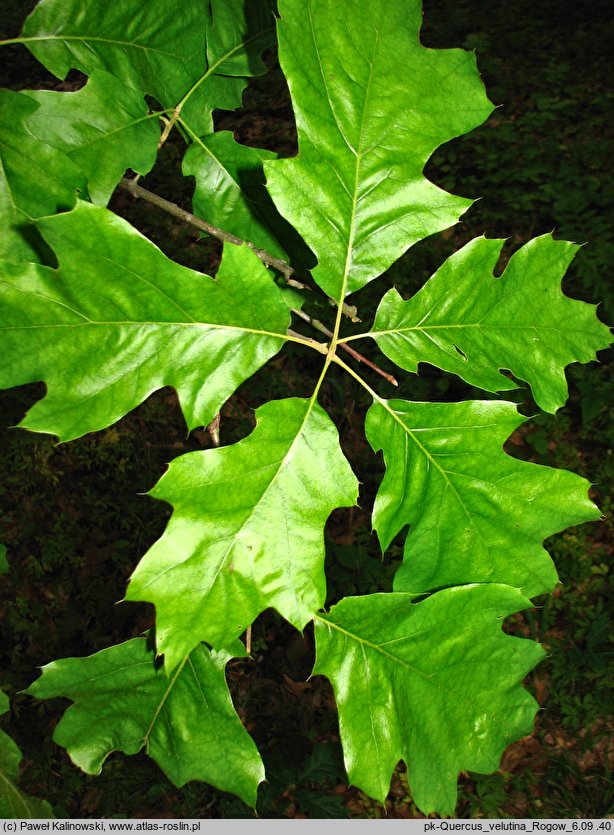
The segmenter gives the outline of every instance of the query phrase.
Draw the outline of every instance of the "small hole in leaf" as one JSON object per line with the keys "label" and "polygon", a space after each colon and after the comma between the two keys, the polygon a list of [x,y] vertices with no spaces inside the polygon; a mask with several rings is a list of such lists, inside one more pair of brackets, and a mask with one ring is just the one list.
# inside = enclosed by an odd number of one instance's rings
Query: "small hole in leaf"
{"label": "small hole in leaf", "polygon": [[455,344],[454,343],[453,347],[462,358],[465,361],[469,360],[468,359],[467,355]]}

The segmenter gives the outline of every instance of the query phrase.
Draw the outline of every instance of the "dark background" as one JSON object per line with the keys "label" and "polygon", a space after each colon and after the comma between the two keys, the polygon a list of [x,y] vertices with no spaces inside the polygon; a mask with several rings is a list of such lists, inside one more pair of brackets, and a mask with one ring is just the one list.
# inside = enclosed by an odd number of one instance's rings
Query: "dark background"
{"label": "dark background", "polygon": [[[153,623],[149,607],[117,603],[138,560],[164,529],[170,508],[141,494],[153,487],[171,457],[212,443],[204,430],[187,435],[173,390],[162,390],[112,428],[65,445],[13,427],[45,389],[40,384],[0,393],[2,449],[0,460],[0,542],[7,544],[10,572],[0,578],[0,682],[12,699],[12,713],[1,722],[25,752],[21,787],[51,802],[58,816],[246,817],[252,814],[239,800],[198,783],[177,790],[146,756],[111,755],[100,778],[82,775],[50,738],[66,702],[39,703],[18,693],[36,677],[35,667],[60,657],[88,654],[139,633]],[[528,238],[546,232],[585,244],[563,283],[570,296],[597,303],[602,321],[614,322],[612,206],[612,51],[614,28],[611,3],[505,2],[478,3],[460,0],[426,0],[423,41],[427,46],[474,48],[491,100],[499,106],[485,126],[437,151],[426,171],[433,181],[457,194],[480,198],[456,228],[419,244],[356,299],[364,323],[389,285],[409,296],[460,245],[478,234],[508,238],[502,262]],[[523,413],[535,415],[507,444],[512,455],[577,472],[593,482],[592,494],[606,515],[603,522],[571,529],[547,543],[561,575],[561,585],[532,611],[509,620],[510,631],[543,641],[550,656],[526,680],[541,706],[534,735],[509,747],[498,774],[461,776],[458,812],[459,817],[601,817],[612,813],[610,692],[612,631],[608,595],[612,550],[612,460],[614,401],[610,352],[602,352],[599,362],[569,368],[570,402],[556,417],[539,414],[525,390],[515,395]],[[258,811],[262,817],[381,817],[384,808],[347,784],[341,761],[331,687],[320,676],[306,682],[314,656],[309,630],[304,639],[272,613],[265,613],[253,627],[254,661],[231,663],[228,677],[238,711],[262,750],[270,782],[261,788]],[[330,603],[342,595],[387,589],[402,552],[402,539],[396,540],[382,562],[366,513],[335,512],[327,527],[327,570]],[[294,126],[283,76],[276,69],[248,89],[243,112],[217,115],[217,126],[235,130],[238,140],[291,154],[294,150]],[[316,370],[301,350],[291,347],[239,390],[222,412],[222,443],[244,437],[253,425],[253,409],[270,398],[309,393]],[[337,421],[345,451],[363,485],[360,504],[368,512],[382,474],[382,461],[372,454],[363,437],[364,393],[334,373],[323,388],[321,401]],[[155,209],[118,193],[110,204],[152,238],[171,257],[203,271],[213,271],[220,249]],[[74,89],[82,82],[77,73],[62,84],[48,75],[22,46],[0,50],[4,86]],[[399,397],[452,400],[485,394],[425,365],[418,376],[404,375]],[[177,174],[184,148],[177,137],[165,145],[158,168],[142,183],[188,209],[192,183]],[[403,770],[397,769],[386,811],[389,817],[417,817]],[[4,0],[0,18],[5,37],[16,35],[32,2]],[[370,382],[386,395],[386,384],[375,377]]]}

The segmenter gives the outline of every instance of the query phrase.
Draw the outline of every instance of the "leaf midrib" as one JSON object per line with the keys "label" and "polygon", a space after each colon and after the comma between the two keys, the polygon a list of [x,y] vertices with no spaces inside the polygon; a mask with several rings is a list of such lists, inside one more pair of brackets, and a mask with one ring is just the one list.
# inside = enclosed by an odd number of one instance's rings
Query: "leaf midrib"
{"label": "leaf midrib", "polygon": [[414,326],[366,332],[349,336],[337,341],[340,343],[344,343],[370,337],[376,339],[381,336],[394,336],[412,332],[425,332],[435,330],[467,329],[494,330],[531,330],[586,334],[586,329],[569,327],[567,323],[556,326],[537,323],[512,325],[473,323],[468,324],[448,324],[424,326]]}
{"label": "leaf midrib", "polygon": [[[335,629],[349,638],[355,641],[362,647],[367,647],[371,650],[376,652],[391,660],[392,662],[400,665],[419,676],[426,681],[433,684],[433,676],[423,672],[397,656],[383,649],[381,645],[375,644],[345,629],[334,622],[321,615],[315,614],[313,620],[318,620],[331,628]],[[404,640],[406,636],[403,636],[397,640]]]}
{"label": "leaf midrib", "polygon": [[147,752],[149,748],[149,739],[159,716],[175,684],[185,665],[188,660],[189,656],[185,656],[181,662],[178,665],[154,713],[149,726],[147,729],[143,738]]}
{"label": "leaf midrib", "polygon": [[148,45],[141,44],[135,41],[125,41],[117,39],[86,35],[46,35],[44,36],[31,36],[21,37],[0,41],[0,45],[36,43],[40,42],[75,41],[85,43],[89,42],[104,43],[112,46],[124,48],[129,47],[160,54],[186,64],[186,56]]}
{"label": "leaf midrib", "polygon": [[[269,32],[273,31],[275,27],[271,26],[243,40],[211,64],[201,78],[196,81],[178,104],[178,108],[181,110],[185,104],[196,91],[210,76],[214,75],[216,70],[220,66],[253,41],[262,37]],[[227,76],[241,78],[245,76]],[[205,55],[207,46],[205,42]]]}
{"label": "leaf midrib", "polygon": [[277,338],[286,341],[293,341],[310,346],[306,340],[293,339],[288,334],[255,329],[240,326],[209,323],[187,322],[128,321],[104,321],[96,322],[88,320],[84,322],[15,326],[0,326],[0,332],[10,331],[83,328],[92,327],[126,327],[131,326],[140,328],[144,326],[176,328],[180,327],[200,329],[225,330],[237,331],[249,334]]}
{"label": "leaf midrib", "polygon": [[373,50],[369,64],[369,73],[364,97],[358,141],[356,150],[351,146],[338,124],[332,104],[328,95],[328,88],[320,56],[310,1],[307,6],[312,37],[318,61],[318,65],[334,121],[346,146],[355,157],[355,173],[353,193],[350,195],[352,203],[351,210],[350,225],[347,242],[346,257],[338,302],[339,312],[334,329],[334,334],[331,344],[331,351],[334,352],[337,343],[341,320],[342,302],[346,295],[353,258],[356,229],[360,170],[363,156],[363,136],[366,116],[372,85],[374,58],[379,42],[379,28],[374,24],[377,34],[373,42]]}
{"label": "leaf midrib", "polygon": [[441,466],[436,459],[415,435],[413,431],[408,427],[394,409],[385,401],[379,399],[379,402],[392,416],[416,445],[426,458],[440,474],[444,481],[445,485],[445,489],[450,488],[455,495],[457,500],[468,520],[472,525],[476,531],[484,547],[488,550],[488,548],[478,525],[473,521],[473,517],[469,510],[465,505],[453,482],[448,476],[448,471]]}
{"label": "leaf midrib", "polygon": [[[234,532],[229,538],[229,545],[219,560],[215,573],[208,582],[206,591],[201,595],[204,600],[210,592],[220,573],[226,564],[236,542],[238,534],[247,526],[258,509],[264,498],[280,476],[298,440],[302,435],[306,424],[314,408],[323,376],[323,373],[311,398],[300,426],[290,444],[287,451],[277,466],[276,470],[263,491],[254,503],[250,513],[238,526]],[[181,563],[174,563],[166,568],[161,572],[150,578],[143,586],[143,590],[155,583],[166,573],[176,568]],[[188,562],[195,554],[191,553],[183,562]],[[198,613],[192,618],[192,622],[198,617]]]}
{"label": "leaf midrib", "polygon": [[18,802],[17,804],[9,798],[8,802],[11,808],[16,810],[16,806],[21,805],[26,813],[23,817],[27,818],[31,810],[26,798],[14,781],[9,778],[1,768],[0,770],[0,778],[6,785],[4,791],[8,796],[9,792]]}

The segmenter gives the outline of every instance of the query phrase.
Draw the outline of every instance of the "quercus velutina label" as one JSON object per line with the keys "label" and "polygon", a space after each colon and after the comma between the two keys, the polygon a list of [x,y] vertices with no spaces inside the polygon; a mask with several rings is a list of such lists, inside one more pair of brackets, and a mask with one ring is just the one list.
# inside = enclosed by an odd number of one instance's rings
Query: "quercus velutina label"
{"label": "quercus velutina label", "polygon": [[[78,766],[94,775],[112,751],[147,751],[175,784],[202,779],[253,804],[265,774],[259,752],[234,710],[224,674],[229,659],[246,655],[239,638],[265,608],[273,608],[298,629],[315,623],[316,672],[329,678],[335,691],[348,780],[384,802],[396,764],[405,760],[415,802],[424,813],[454,814],[458,771],[496,769],[505,746],[531,731],[537,705],[521,681],[544,654],[537,643],[503,634],[501,621],[555,586],[557,571],[541,543],[558,530],[600,517],[582,477],[511,458],[502,445],[523,420],[514,404],[496,399],[441,404],[383,398],[354,368],[351,343],[368,336],[400,369],[414,373],[423,361],[492,393],[517,387],[505,370],[530,387],[538,406],[552,413],[566,401],[565,366],[591,360],[611,339],[590,305],[563,296],[559,285],[576,247],[544,235],[518,249],[500,278],[493,275],[502,242],[479,237],[462,248],[409,300],[391,290],[381,299],[371,330],[344,336],[345,298],[378,277],[413,244],[455,223],[472,201],[446,193],[423,176],[424,165],[438,146],[482,124],[492,110],[470,52],[426,49],[419,41],[421,10],[418,0],[280,0],[277,13],[268,1],[216,0],[201,4],[42,0],[25,23],[20,41],[59,79],[74,67],[89,78],[78,92],[0,91],[1,268],[0,273],[0,386],[45,381],[48,390],[21,425],[68,440],[109,426],[162,386],[175,387],[189,429],[209,424],[237,388],[290,342],[313,354],[319,373],[307,397],[284,397],[261,406],[254,431],[236,444],[187,454],[174,461],[151,493],[174,508],[166,531],[134,569],[125,597],[156,606],[155,649],[143,638],[47,665],[29,692],[42,699],[63,695],[73,701],[53,734]],[[372,525],[384,550],[409,525],[393,592],[345,598],[325,612],[324,526],[333,509],[356,505],[359,485],[319,395],[332,366],[344,371],[373,398],[364,427],[371,447],[383,453],[386,469],[373,508]],[[276,42],[298,129],[298,154],[288,159],[237,143],[230,133],[214,131],[212,111],[237,107],[249,78],[267,71],[260,54]],[[179,266],[105,206],[118,185],[227,241],[215,278]],[[187,144],[181,171],[195,180],[192,216],[123,177],[127,169],[145,175],[156,163],[158,150],[175,130]],[[311,339],[292,329],[308,288],[333,302],[328,327],[303,315],[315,328]],[[262,262],[289,279],[297,232],[316,265],[288,290]]]}

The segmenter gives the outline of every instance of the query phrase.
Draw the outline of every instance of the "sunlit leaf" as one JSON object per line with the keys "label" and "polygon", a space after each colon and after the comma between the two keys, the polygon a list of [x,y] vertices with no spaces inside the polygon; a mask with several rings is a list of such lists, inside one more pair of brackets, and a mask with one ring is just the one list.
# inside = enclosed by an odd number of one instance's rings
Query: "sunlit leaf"
{"label": "sunlit leaf", "polygon": [[423,814],[455,815],[457,774],[465,769],[485,774],[497,769],[504,749],[513,741],[532,732],[537,703],[519,684],[545,654],[537,643],[503,634],[500,624],[505,617],[532,604],[515,589],[498,585],[469,586],[444,590],[419,603],[412,603],[412,595],[396,593],[369,595],[345,599],[316,620],[317,661],[313,672],[329,677],[335,691],[344,756],[350,782],[384,803],[394,768],[401,759],[407,764],[411,794]]}
{"label": "sunlit leaf", "polygon": [[145,175],[155,163],[160,132],[157,121],[148,116],[148,110],[142,95],[104,71],[95,70],[87,85],[74,93],[63,93],[36,90],[23,93],[38,103],[39,107],[27,120],[27,128],[39,139],[67,154],[87,176],[89,195],[94,203],[106,204],[121,177],[128,168]]}
{"label": "sunlit leaf", "polygon": [[42,0],[26,21],[22,33],[29,49],[56,77],[65,78],[71,68],[90,74],[99,68],[111,73],[123,84],[154,97],[169,111],[182,104],[184,118],[198,135],[212,131],[211,115],[214,108],[232,109],[239,106],[247,77],[262,74],[266,69],[259,58],[261,51],[274,39],[274,20],[268,0],[214,0],[210,3],[200,0],[184,4],[179,8],[166,0],[122,0],[121,4],[100,2],[96,0]]}
{"label": "sunlit leaf", "polygon": [[15,262],[23,260],[37,261],[40,250],[37,231],[31,226],[31,219],[72,208],[76,200],[78,190],[86,191],[86,178],[80,169],[67,155],[33,136],[26,126],[27,121],[39,106],[26,95],[8,90],[0,90],[0,257]]}
{"label": "sunlit leaf", "polygon": [[263,162],[268,159],[275,159],[277,154],[264,150],[249,147],[236,143],[230,131],[220,131],[194,142],[187,151],[182,167],[184,174],[195,176],[196,185],[193,200],[194,213],[216,226],[282,259],[287,256],[270,227],[269,218],[277,213],[264,186]]}
{"label": "sunlit leaf", "polygon": [[394,288],[383,297],[370,333],[384,353],[404,369],[415,372],[419,361],[423,361],[457,374],[469,383],[491,391],[514,389],[516,384],[497,370],[508,369],[517,377],[528,382],[538,405],[546,411],[554,412],[568,399],[564,368],[571,362],[587,362],[595,358],[595,351],[610,345],[611,331],[595,317],[595,306],[568,298],[560,290],[561,280],[578,247],[545,234],[526,244],[513,255],[501,277],[495,279],[493,272],[503,241],[477,238],[449,258],[417,294],[405,302]]}
{"label": "sunlit leaf", "polygon": [[[154,664],[154,652],[147,647],[147,638],[137,638],[84,658],[66,658],[46,665],[40,678],[26,691],[40,699],[62,696],[75,702],[64,714],[54,733],[54,740],[67,750],[73,762],[89,774],[99,774],[106,758],[113,750],[135,755],[143,747],[175,785],[181,786],[191,780],[200,780],[237,794],[247,803],[254,806],[258,784],[264,779],[264,770],[257,749],[235,712],[226,683],[225,668],[232,655],[225,652],[215,653],[200,645],[168,676],[163,666]],[[245,654],[238,641],[233,648],[233,655]]]}
{"label": "sunlit leaf", "polygon": [[0,387],[44,380],[49,394],[35,405],[20,425],[67,440],[112,424],[158,389],[168,385],[176,387],[189,428],[208,424],[231,393],[283,346],[290,315],[282,294],[261,262],[245,247],[228,246],[216,281],[172,262],[126,222],[104,209],[81,203],[74,211],[41,220],[38,226],[60,261],[59,271],[33,265],[3,265],[0,271]]}
{"label": "sunlit leaf", "polygon": [[361,0],[333,4],[327,0],[281,0],[278,30],[280,62],[290,88],[298,131],[299,153],[297,157],[266,164],[268,187],[280,212],[296,227],[319,259],[313,278],[335,300],[358,289],[384,271],[412,244],[455,223],[472,201],[450,195],[429,182],[421,172],[437,146],[480,125],[491,112],[472,54],[461,50],[432,50],[420,45],[421,5],[419,1]]}
{"label": "sunlit leaf", "polygon": [[265,608],[273,607],[298,629],[302,629],[325,601],[323,525],[334,508],[355,504],[358,484],[339,446],[337,431],[325,412],[314,401],[291,399],[267,403],[256,411],[257,427],[248,438],[232,446],[185,454],[172,462],[169,470],[150,494],[171,504],[175,511],[164,534],[143,558],[129,584],[127,600],[147,600],[156,606],[156,635],[158,651],[163,653],[170,669],[201,639],[219,647],[229,645]]}
{"label": "sunlit leaf", "polygon": [[589,482],[572,473],[517,460],[504,453],[502,444],[523,421],[514,404],[494,401],[451,403],[414,403],[398,400],[374,402],[366,417],[366,436],[376,452],[383,448],[387,471],[376,497],[372,520],[383,548],[409,523],[404,560],[395,577],[394,590],[417,593],[465,583],[496,582],[518,587],[527,597],[552,590],[557,580],[556,570],[541,543],[549,536],[569,526],[600,518],[600,512],[588,498]]}

